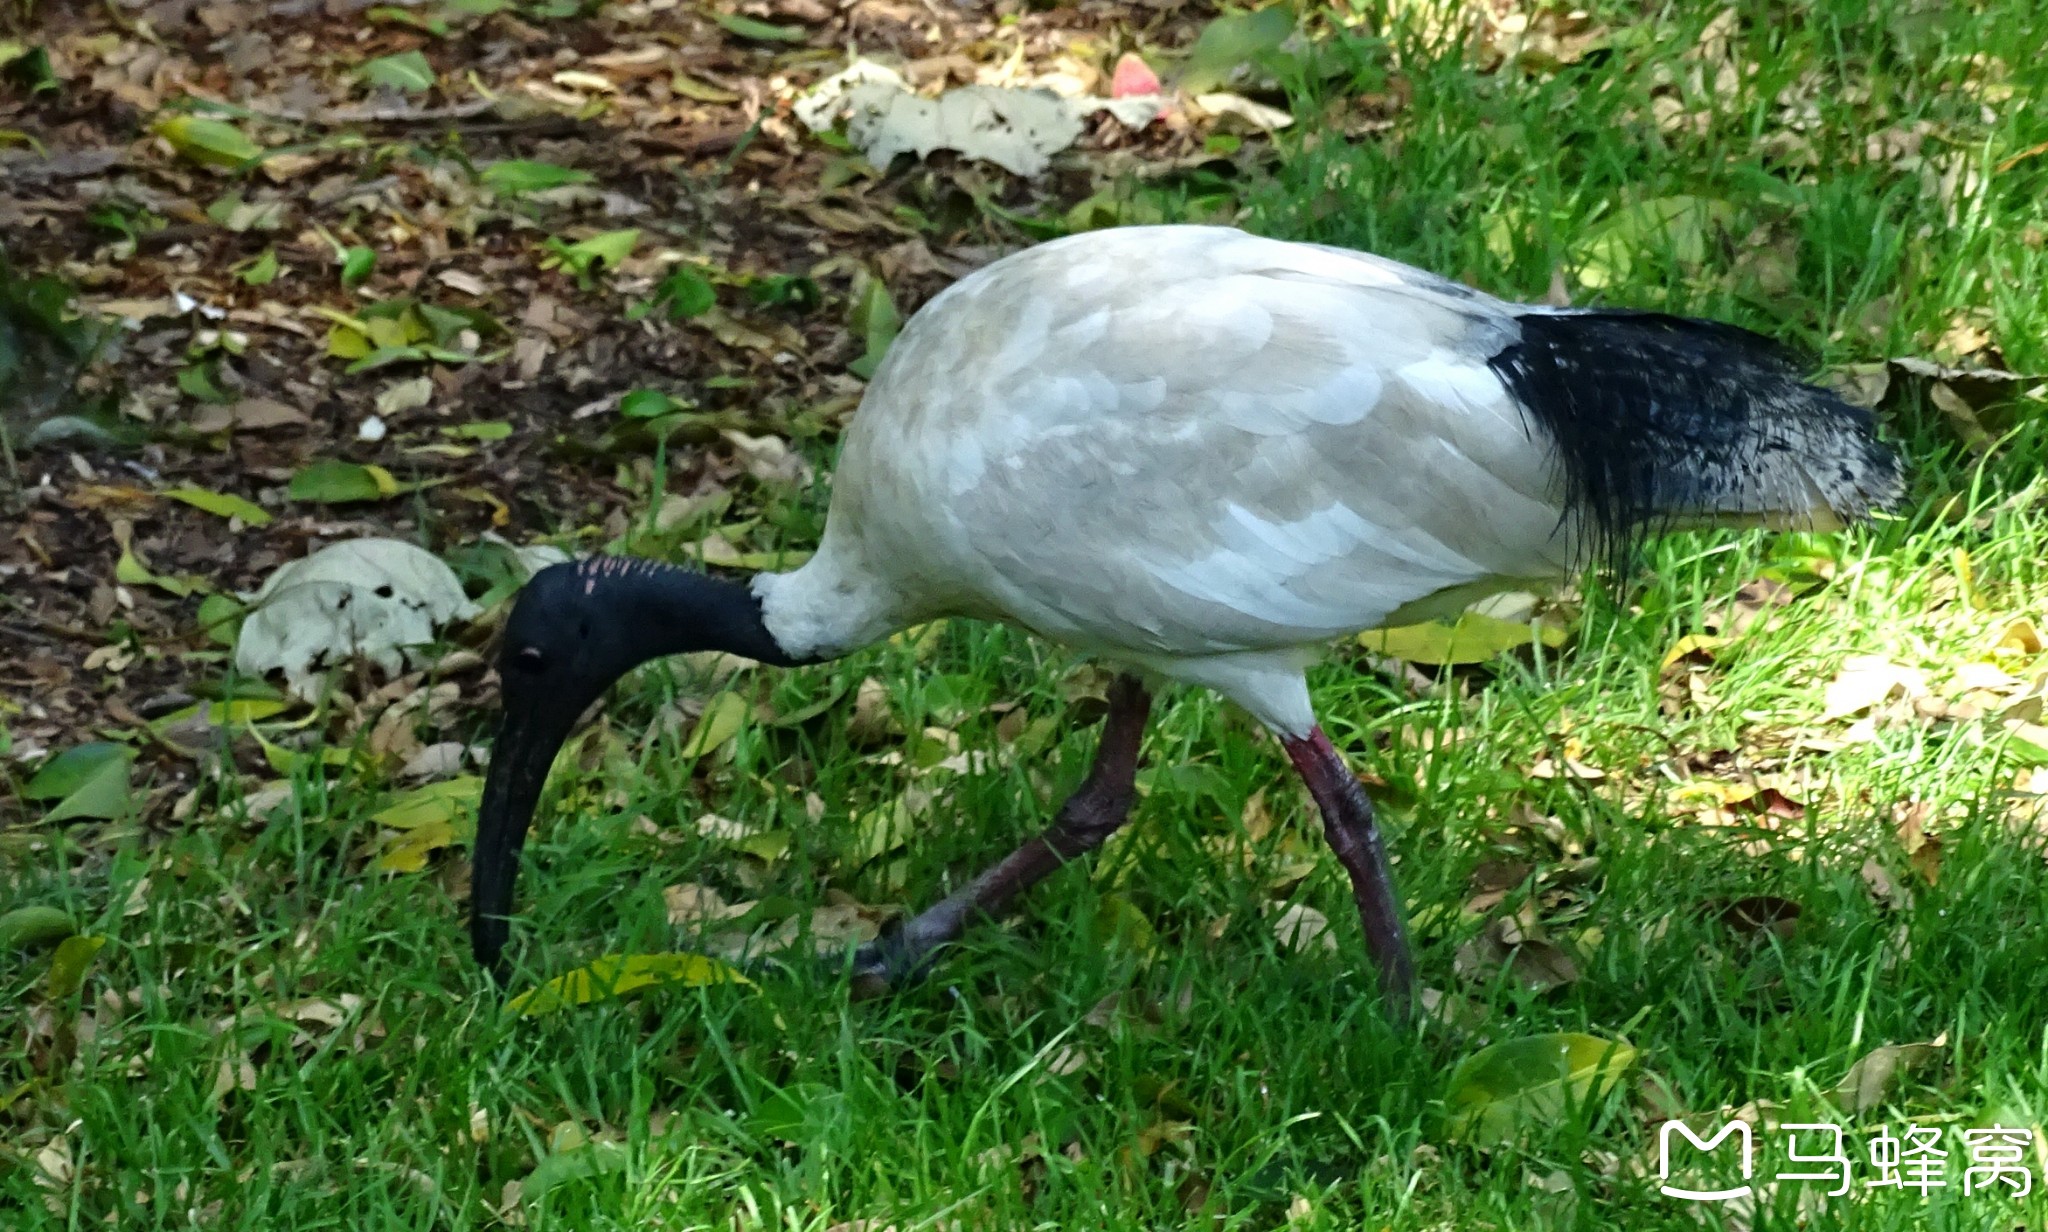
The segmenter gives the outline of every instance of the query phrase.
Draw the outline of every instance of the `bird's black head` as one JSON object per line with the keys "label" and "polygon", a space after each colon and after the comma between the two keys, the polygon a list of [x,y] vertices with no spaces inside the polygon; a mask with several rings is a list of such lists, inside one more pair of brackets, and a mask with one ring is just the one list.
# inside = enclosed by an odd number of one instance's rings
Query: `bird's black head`
{"label": "bird's black head", "polygon": [[537,573],[520,592],[506,623],[499,650],[500,689],[507,718],[524,712],[538,718],[545,712],[568,710],[572,720],[625,672],[659,653],[645,624],[622,618],[619,609],[627,591],[637,589],[626,576],[665,568],[645,562],[618,558],[600,558],[576,563],[556,565]]}
{"label": "bird's black head", "polygon": [[790,663],[763,624],[759,602],[745,585],[650,561],[619,557],[602,557],[548,567],[534,576],[521,591],[506,624],[498,660],[503,711],[479,812],[473,856],[471,916],[472,947],[477,959],[501,978],[519,855],[553,760],[583,711],[635,666],[658,657],[699,650],[721,650],[776,664]]}

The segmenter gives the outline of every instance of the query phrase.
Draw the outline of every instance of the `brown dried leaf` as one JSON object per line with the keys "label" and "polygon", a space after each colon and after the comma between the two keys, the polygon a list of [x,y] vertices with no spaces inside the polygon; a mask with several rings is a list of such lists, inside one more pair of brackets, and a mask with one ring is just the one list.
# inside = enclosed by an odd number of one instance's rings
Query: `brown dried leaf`
{"label": "brown dried leaf", "polygon": [[1454,969],[1460,977],[1477,984],[1490,984],[1504,967],[1512,978],[1532,990],[1540,992],[1576,982],[1581,977],[1575,961],[1564,949],[1549,941],[1530,936],[1526,925],[1496,919],[1478,936],[1462,945],[1455,955]]}
{"label": "brown dried leaf", "polygon": [[308,425],[311,419],[303,412],[277,400],[261,397],[250,397],[229,405],[206,403],[196,411],[189,424],[193,430],[208,434],[231,430],[258,431],[281,427],[295,427]]}
{"label": "brown dried leaf", "polygon": [[1904,801],[1894,806],[1895,832],[1912,868],[1931,886],[1937,883],[1942,855],[1942,840],[1926,831],[1926,823],[1933,817],[1933,806],[1927,801]]}
{"label": "brown dried leaf", "polygon": [[685,883],[665,887],[663,893],[669,924],[676,926],[692,925],[740,918],[753,910],[757,904],[751,902],[729,903],[714,888],[694,883]]}
{"label": "brown dried leaf", "polygon": [[1938,1060],[1946,1044],[1945,1033],[1932,1042],[1882,1045],[1854,1063],[1841,1081],[1829,1094],[1829,1098],[1844,1112],[1853,1115],[1874,1111],[1881,1106],[1901,1078]]}
{"label": "brown dried leaf", "polygon": [[1327,916],[1319,910],[1299,903],[1289,905],[1273,922],[1273,932],[1283,947],[1298,952],[1315,950],[1333,954],[1338,948],[1336,939],[1332,934]]}
{"label": "brown dried leaf", "polygon": [[845,730],[849,741],[857,747],[870,747],[901,738],[905,730],[891,708],[888,690],[877,678],[869,677],[862,680],[856,691],[854,710]]}

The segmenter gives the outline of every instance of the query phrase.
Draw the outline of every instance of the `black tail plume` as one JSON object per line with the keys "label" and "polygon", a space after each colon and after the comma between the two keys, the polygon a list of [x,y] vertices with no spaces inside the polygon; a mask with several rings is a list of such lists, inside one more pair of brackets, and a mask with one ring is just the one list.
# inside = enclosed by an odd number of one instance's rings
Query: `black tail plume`
{"label": "black tail plume", "polygon": [[1490,365],[1557,449],[1568,500],[1588,519],[1592,553],[1614,559],[1655,528],[1700,520],[1767,520],[1822,526],[1848,522],[1895,505],[1905,488],[1899,457],[1878,438],[1871,414],[1802,379],[1802,365],[1777,342],[1733,325],[1654,313],[1611,310],[1533,311],[1518,316],[1521,338],[1491,358]]}

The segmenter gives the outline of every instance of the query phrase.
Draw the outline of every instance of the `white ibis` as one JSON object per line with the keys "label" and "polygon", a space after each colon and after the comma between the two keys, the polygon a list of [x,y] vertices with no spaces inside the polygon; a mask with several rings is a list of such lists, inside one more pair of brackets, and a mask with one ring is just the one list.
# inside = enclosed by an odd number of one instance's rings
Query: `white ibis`
{"label": "white ibis", "polygon": [[523,589],[507,622],[500,663],[504,712],[483,798],[474,855],[472,935],[475,957],[501,976],[517,860],[551,760],[580,713],[630,668],[659,656],[715,649],[783,667],[833,659],[915,623],[951,616],[1007,622],[1122,666],[1094,767],[1045,832],[857,957],[858,971],[898,976],[1066,861],[1097,846],[1126,820],[1153,680],[1208,686],[1242,706],[1279,738],[1320,810],[1326,836],[1351,881],[1366,941],[1394,1013],[1407,1012],[1414,976],[1402,915],[1369,801],[1318,724],[1303,669],[1331,638],[1458,608],[1486,591],[1558,576],[1670,524],[1729,521],[1828,529],[1897,500],[1900,466],[1864,412],[1811,385],[1771,341],[1733,326],[1658,314],[1513,305],[1389,259],[1212,227],[1164,226],[1099,231],[1049,242],[995,262],[934,297],[896,339],[847,431],[821,545],[803,567],[735,582],[643,559],[597,558],[545,569]]}

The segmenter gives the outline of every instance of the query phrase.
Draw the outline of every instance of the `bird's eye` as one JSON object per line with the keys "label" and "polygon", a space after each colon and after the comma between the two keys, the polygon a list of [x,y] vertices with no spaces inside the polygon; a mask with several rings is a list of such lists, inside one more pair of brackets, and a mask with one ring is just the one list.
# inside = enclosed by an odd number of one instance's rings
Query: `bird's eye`
{"label": "bird's eye", "polygon": [[527,646],[516,652],[511,662],[522,671],[529,673],[538,673],[545,665],[545,657],[538,647]]}

